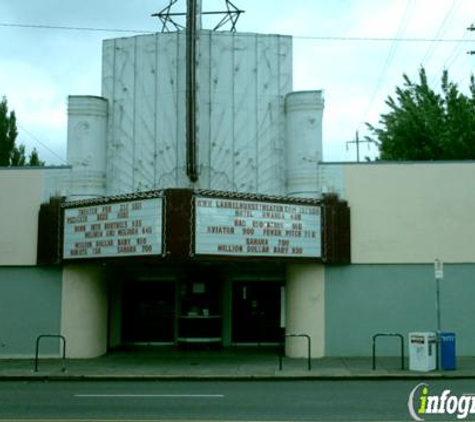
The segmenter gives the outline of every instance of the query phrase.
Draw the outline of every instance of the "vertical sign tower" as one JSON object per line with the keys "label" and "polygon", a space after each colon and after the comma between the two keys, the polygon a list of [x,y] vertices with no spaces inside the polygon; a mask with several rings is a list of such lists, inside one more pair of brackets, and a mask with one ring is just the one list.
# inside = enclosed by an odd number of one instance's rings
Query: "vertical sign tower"
{"label": "vertical sign tower", "polygon": [[[216,25],[213,30],[215,31],[230,23],[230,31],[235,33],[237,20],[244,11],[239,9],[229,0],[225,0],[226,11],[209,11],[203,12],[202,7],[202,0],[187,0],[187,9],[186,13],[176,13],[172,12],[172,7],[179,0],[170,0],[169,5],[165,7],[161,12],[151,15],[159,18],[162,24],[162,32],[167,32],[171,29],[178,30],[186,29],[186,168],[188,179],[193,183],[197,182],[199,177],[197,122],[197,106],[196,102],[197,94],[197,62],[198,36],[203,15],[214,15],[221,16],[221,20]],[[177,19],[181,16],[186,16],[186,21],[185,26]]]}

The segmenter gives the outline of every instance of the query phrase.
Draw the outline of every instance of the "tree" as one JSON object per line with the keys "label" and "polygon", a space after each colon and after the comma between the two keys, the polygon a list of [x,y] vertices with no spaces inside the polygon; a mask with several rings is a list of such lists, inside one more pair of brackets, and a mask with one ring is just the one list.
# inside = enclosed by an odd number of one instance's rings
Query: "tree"
{"label": "tree", "polygon": [[10,165],[13,166],[26,166],[25,147],[22,143],[19,147],[15,146],[14,147],[11,153]]}
{"label": "tree", "polygon": [[475,159],[475,80],[472,74],[469,89],[469,95],[462,94],[455,83],[449,81],[448,72],[444,70],[441,81],[441,93],[437,93],[429,86],[425,69],[421,68],[419,72],[419,83],[412,82],[406,74],[403,75],[404,83],[402,88],[396,87],[396,100],[389,96],[386,102],[390,110],[387,114],[381,115],[378,128],[366,123],[375,138],[367,137],[367,140],[375,142],[379,147],[381,160],[454,160]]}
{"label": "tree", "polygon": [[7,166],[11,165],[11,160],[15,145],[15,141],[18,134],[16,126],[16,117],[14,111],[8,112],[8,107],[6,98],[4,96],[0,104],[0,166]]}
{"label": "tree", "polygon": [[29,160],[29,165],[32,166],[44,166],[45,162],[39,159],[39,156],[37,151],[36,148],[33,148],[32,152],[30,153]]}
{"label": "tree", "polygon": [[16,123],[16,116],[14,111],[9,111],[6,97],[3,97],[0,103],[0,166],[43,166],[44,162],[40,160],[35,147],[29,156],[29,160],[26,159],[25,146],[21,144],[17,146],[16,141],[18,134]]}

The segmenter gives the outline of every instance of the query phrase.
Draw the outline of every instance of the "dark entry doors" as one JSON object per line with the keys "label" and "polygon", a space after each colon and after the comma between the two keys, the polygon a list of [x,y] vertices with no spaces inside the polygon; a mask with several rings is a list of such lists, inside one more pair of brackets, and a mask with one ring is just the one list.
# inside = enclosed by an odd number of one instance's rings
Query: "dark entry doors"
{"label": "dark entry doors", "polygon": [[269,343],[279,342],[282,331],[281,327],[281,289],[284,283],[274,282],[234,282],[233,287],[232,312],[232,341],[235,343]]}
{"label": "dark entry doors", "polygon": [[175,307],[175,282],[129,282],[124,284],[123,295],[122,338],[122,342],[137,343],[166,343],[174,341]]}

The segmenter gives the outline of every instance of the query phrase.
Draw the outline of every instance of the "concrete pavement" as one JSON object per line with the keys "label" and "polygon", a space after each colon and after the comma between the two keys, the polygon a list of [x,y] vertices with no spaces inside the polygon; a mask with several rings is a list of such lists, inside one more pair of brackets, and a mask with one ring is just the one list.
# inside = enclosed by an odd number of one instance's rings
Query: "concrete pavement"
{"label": "concrete pavement", "polygon": [[283,358],[281,370],[276,348],[268,347],[236,348],[217,350],[184,350],[168,347],[141,347],[116,351],[98,358],[86,359],[66,359],[66,371],[62,372],[62,359],[39,359],[38,371],[34,372],[34,359],[0,359],[0,380],[15,379],[201,379],[378,379],[475,378],[475,357],[457,358],[457,370],[445,371],[417,372],[408,370],[408,359],[405,360],[405,369],[402,371],[400,358],[391,358],[381,357],[376,359],[376,370],[372,370],[372,357],[354,358],[332,358],[312,359],[309,371],[307,359]]}

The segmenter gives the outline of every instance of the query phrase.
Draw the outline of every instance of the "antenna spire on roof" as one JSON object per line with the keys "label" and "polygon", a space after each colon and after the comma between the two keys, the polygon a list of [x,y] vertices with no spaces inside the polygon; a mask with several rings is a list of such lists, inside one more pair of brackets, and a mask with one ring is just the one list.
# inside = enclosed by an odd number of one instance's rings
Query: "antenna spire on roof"
{"label": "antenna spire on roof", "polygon": [[[202,15],[213,15],[221,18],[214,27],[213,30],[217,31],[229,23],[231,32],[236,32],[236,24],[241,14],[244,13],[244,10],[239,9],[229,0],[223,0],[225,3],[226,10],[218,11],[203,11],[202,6],[202,0],[196,0],[196,12],[198,17],[197,22],[197,29],[201,29],[202,25]],[[157,17],[160,19],[162,26],[162,32],[169,32],[175,30],[183,30],[186,28],[186,24],[182,19],[187,16],[187,12],[172,12],[173,7],[179,0],[169,0],[169,4],[163,9],[160,12],[152,14],[153,17]]]}

